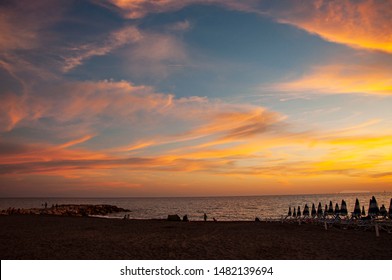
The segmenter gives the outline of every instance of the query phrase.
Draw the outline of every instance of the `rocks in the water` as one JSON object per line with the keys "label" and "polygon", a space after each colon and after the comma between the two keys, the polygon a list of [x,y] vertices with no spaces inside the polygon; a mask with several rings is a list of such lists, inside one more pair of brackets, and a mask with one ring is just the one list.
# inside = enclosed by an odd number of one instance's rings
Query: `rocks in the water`
{"label": "rocks in the water", "polygon": [[175,214],[176,215],[168,215],[168,216],[167,220],[170,221],[181,221],[181,219],[179,215]]}
{"label": "rocks in the water", "polygon": [[63,204],[54,206],[50,208],[41,208],[21,209],[15,210],[11,208],[2,211],[2,214],[10,215],[17,214],[37,214],[46,215],[69,216],[92,216],[90,215],[104,216],[111,213],[130,212],[130,210],[111,205],[102,204],[98,205],[84,204]]}

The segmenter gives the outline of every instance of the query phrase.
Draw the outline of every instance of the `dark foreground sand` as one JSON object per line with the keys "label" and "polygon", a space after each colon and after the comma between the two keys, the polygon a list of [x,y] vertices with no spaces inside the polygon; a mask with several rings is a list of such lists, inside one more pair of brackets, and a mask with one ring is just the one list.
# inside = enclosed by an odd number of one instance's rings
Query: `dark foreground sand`
{"label": "dark foreground sand", "polygon": [[171,222],[159,220],[121,220],[79,217],[62,217],[31,215],[0,216],[0,259],[7,259],[392,259],[392,235],[382,231],[377,238],[374,232],[369,232],[332,228],[325,232],[323,227],[318,225],[304,224],[300,225],[294,224],[243,222]]}

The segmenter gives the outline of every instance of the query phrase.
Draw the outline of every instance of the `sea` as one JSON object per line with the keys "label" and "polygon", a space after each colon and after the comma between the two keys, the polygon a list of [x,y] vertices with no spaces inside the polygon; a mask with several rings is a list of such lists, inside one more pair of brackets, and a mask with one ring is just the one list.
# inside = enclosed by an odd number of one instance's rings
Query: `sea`
{"label": "sea", "polygon": [[[320,201],[324,209],[325,205],[332,201],[334,207],[337,202],[340,208],[342,199],[346,201],[349,213],[353,211],[356,198],[360,201],[361,209],[363,205],[367,213],[369,205],[369,201],[373,195],[377,200],[379,206],[384,204],[388,211],[392,197],[392,192],[369,193],[365,193],[306,194],[302,195],[273,195],[257,196],[203,197],[126,197],[104,198],[61,198],[57,197],[49,198],[0,198],[0,209],[15,208],[42,208],[46,202],[49,208],[52,204],[106,204],[113,205],[131,210],[128,214],[130,219],[165,219],[170,214],[177,214],[181,217],[185,215],[192,221],[202,220],[205,212],[209,220],[215,219],[219,221],[246,221],[253,220],[257,217],[263,220],[274,219],[279,219],[287,214],[289,207],[300,207],[302,211],[306,203],[311,208],[313,202],[316,207]],[[106,216],[106,218],[123,218],[125,213],[116,213]]]}

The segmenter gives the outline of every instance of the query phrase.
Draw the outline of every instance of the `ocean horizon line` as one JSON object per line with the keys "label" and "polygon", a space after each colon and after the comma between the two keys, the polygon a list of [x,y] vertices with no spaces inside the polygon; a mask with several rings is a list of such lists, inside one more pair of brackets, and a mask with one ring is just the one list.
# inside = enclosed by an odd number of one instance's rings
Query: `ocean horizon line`
{"label": "ocean horizon line", "polygon": [[223,198],[228,197],[226,198],[243,197],[257,197],[280,196],[303,196],[326,195],[336,195],[343,194],[341,195],[354,194],[364,194],[368,193],[371,194],[375,194],[379,193],[381,194],[388,193],[392,193],[388,191],[355,191],[351,192],[347,191],[342,192],[320,193],[311,193],[289,194],[266,194],[244,195],[221,195],[199,196],[200,195],[194,196],[134,196],[4,196],[0,197],[0,199],[38,199],[42,198],[51,199],[58,199],[62,198],[71,199],[73,198],[78,199],[130,199],[134,198],[141,199],[145,198],[147,199],[151,199],[158,198],[156,199],[169,198]]}

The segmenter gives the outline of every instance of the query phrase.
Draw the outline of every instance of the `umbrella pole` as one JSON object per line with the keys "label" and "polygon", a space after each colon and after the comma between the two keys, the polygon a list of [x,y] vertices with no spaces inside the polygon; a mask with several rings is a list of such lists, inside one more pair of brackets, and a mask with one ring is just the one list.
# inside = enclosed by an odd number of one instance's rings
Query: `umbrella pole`
{"label": "umbrella pole", "polygon": [[376,237],[379,237],[379,230],[378,225],[375,221],[375,227]]}

